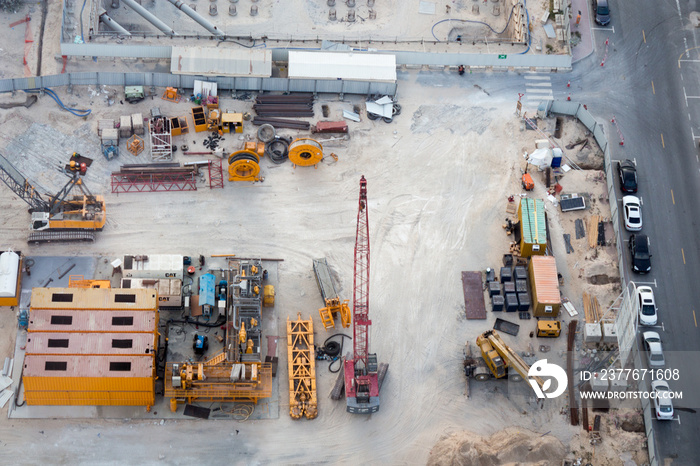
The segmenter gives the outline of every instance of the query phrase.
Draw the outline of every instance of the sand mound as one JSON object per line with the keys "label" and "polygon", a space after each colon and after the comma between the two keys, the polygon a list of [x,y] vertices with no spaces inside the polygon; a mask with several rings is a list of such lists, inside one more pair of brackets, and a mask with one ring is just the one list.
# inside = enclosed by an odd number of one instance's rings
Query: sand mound
{"label": "sand mound", "polygon": [[525,429],[511,427],[496,433],[488,438],[466,431],[453,434],[439,441],[431,451],[428,462],[429,466],[454,465],[485,466],[496,466],[514,464],[521,466],[537,466],[558,465],[567,454],[567,450],[557,438],[549,435],[543,437],[539,434]]}

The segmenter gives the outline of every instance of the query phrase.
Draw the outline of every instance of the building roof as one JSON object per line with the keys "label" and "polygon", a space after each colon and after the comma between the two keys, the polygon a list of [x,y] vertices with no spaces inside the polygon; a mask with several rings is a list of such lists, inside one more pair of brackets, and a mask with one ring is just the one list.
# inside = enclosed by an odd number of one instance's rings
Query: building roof
{"label": "building roof", "polygon": [[537,300],[539,303],[554,304],[559,304],[561,300],[559,289],[558,275],[555,258],[552,256],[535,256],[531,257],[530,267],[531,267],[534,280],[534,287],[536,290]]}
{"label": "building roof", "polygon": [[25,354],[23,374],[26,377],[120,377],[125,378],[138,377],[153,377],[153,359],[152,355],[134,356],[123,355],[103,356],[85,356],[51,355],[33,355]]}
{"label": "building roof", "polygon": [[155,290],[145,289],[111,289],[89,288],[82,289],[78,288],[33,288],[31,298],[31,310],[40,309],[92,310],[156,310],[158,302]]}
{"label": "building roof", "polygon": [[135,333],[131,334],[117,333],[75,332],[71,333],[65,332],[31,332],[27,338],[26,354],[35,354],[98,355],[143,355],[150,356],[154,350],[155,337],[153,333]]}
{"label": "building roof", "polygon": [[289,51],[289,66],[288,77],[296,79],[333,79],[388,82],[395,82],[397,78],[396,71],[396,56],[391,54],[377,54],[358,52],[327,52]]}
{"label": "building roof", "polygon": [[250,49],[236,50],[225,47],[210,47],[194,46],[188,47],[172,46],[171,63],[171,74],[188,74],[218,76],[266,77],[272,76],[272,51],[268,49]]}
{"label": "building roof", "polygon": [[523,241],[528,244],[535,244],[546,245],[547,239],[544,202],[540,199],[522,198],[520,204]]}
{"label": "building roof", "polygon": [[139,311],[130,311],[92,310],[88,312],[84,310],[54,309],[30,309],[28,332],[117,332],[136,333],[145,332],[153,334],[156,330],[157,319],[155,310],[149,312]]}

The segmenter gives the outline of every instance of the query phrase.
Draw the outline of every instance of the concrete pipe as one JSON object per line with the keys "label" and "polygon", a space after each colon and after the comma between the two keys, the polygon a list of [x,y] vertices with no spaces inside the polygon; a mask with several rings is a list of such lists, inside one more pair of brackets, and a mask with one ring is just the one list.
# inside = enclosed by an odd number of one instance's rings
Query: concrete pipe
{"label": "concrete pipe", "polygon": [[258,8],[256,5],[252,5],[250,9],[250,16],[256,16],[258,13]]}
{"label": "concrete pipe", "polygon": [[236,16],[237,14],[237,10],[236,5],[232,4],[229,7],[229,15],[232,16]]}
{"label": "concrete pipe", "polygon": [[178,35],[175,31],[162,21],[139,4],[134,0],[122,0],[125,4],[152,24],[162,32],[167,35],[174,36]]}
{"label": "concrete pipe", "polygon": [[[186,5],[182,1],[176,0],[167,0],[172,4],[199,24],[207,30],[212,34],[218,37],[222,37],[225,36],[225,33],[217,28],[217,27],[200,15],[192,8]],[[212,6],[216,7],[216,5],[210,5],[210,15],[215,16],[217,13],[212,14],[211,7]]]}
{"label": "concrete pipe", "polygon": [[209,14],[210,16],[214,16],[218,15],[218,12],[216,4],[211,3],[209,9]]}
{"label": "concrete pipe", "polygon": [[355,20],[355,11],[356,10],[352,9],[348,11],[347,20],[349,22],[354,22]]}
{"label": "concrete pipe", "polygon": [[334,21],[337,19],[336,14],[336,10],[333,8],[332,7],[329,11],[329,19],[330,21]]}
{"label": "concrete pipe", "polygon": [[376,19],[376,11],[374,10],[369,10],[369,19],[374,20],[372,19]]}
{"label": "concrete pipe", "polygon": [[356,3],[355,0],[347,0],[346,3],[349,8],[354,8]]}
{"label": "concrete pipe", "polygon": [[327,4],[330,8],[331,7],[335,6],[336,1],[334,0],[327,0]]}
{"label": "concrete pipe", "polygon": [[371,8],[374,6],[375,2],[375,0],[367,0],[367,6]]}

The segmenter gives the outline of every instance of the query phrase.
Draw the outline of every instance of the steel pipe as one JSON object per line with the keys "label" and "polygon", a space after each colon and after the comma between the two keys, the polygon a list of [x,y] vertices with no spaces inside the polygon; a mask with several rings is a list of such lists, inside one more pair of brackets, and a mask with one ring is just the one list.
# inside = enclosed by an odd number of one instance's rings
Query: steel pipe
{"label": "steel pipe", "polygon": [[137,3],[133,0],[123,0],[124,3],[131,8],[137,13],[152,24],[161,31],[166,34],[172,36],[178,35],[175,31],[162,21],[143,7]]}
{"label": "steel pipe", "polygon": [[117,33],[121,35],[130,36],[131,33],[115,21],[110,17],[105,13],[101,14],[99,18],[104,24]]}
{"label": "steel pipe", "polygon": [[203,27],[209,31],[209,32],[218,37],[225,37],[225,33],[220,30],[214,25],[203,17],[190,7],[181,1],[177,0],[167,0],[172,4],[194,20]]}

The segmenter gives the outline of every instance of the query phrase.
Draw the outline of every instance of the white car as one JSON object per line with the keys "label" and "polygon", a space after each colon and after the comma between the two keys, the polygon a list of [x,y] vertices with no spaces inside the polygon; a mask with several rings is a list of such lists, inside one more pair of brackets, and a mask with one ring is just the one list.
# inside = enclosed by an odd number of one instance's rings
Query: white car
{"label": "white car", "polygon": [[657,420],[672,420],[674,416],[673,404],[670,396],[669,395],[670,390],[668,384],[662,380],[656,380],[651,383],[652,390],[655,392],[654,401]]}
{"label": "white car", "polygon": [[628,195],[623,197],[622,202],[623,202],[624,222],[626,230],[634,232],[640,231],[642,228],[641,204],[639,198],[635,196]]}
{"label": "white car", "polygon": [[639,286],[637,289],[637,305],[640,325],[649,326],[657,325],[657,309],[652,288],[648,286]]}
{"label": "white car", "polygon": [[644,349],[647,354],[648,365],[652,367],[661,367],[665,365],[665,361],[662,349],[661,340],[658,332],[643,332],[644,345]]}

